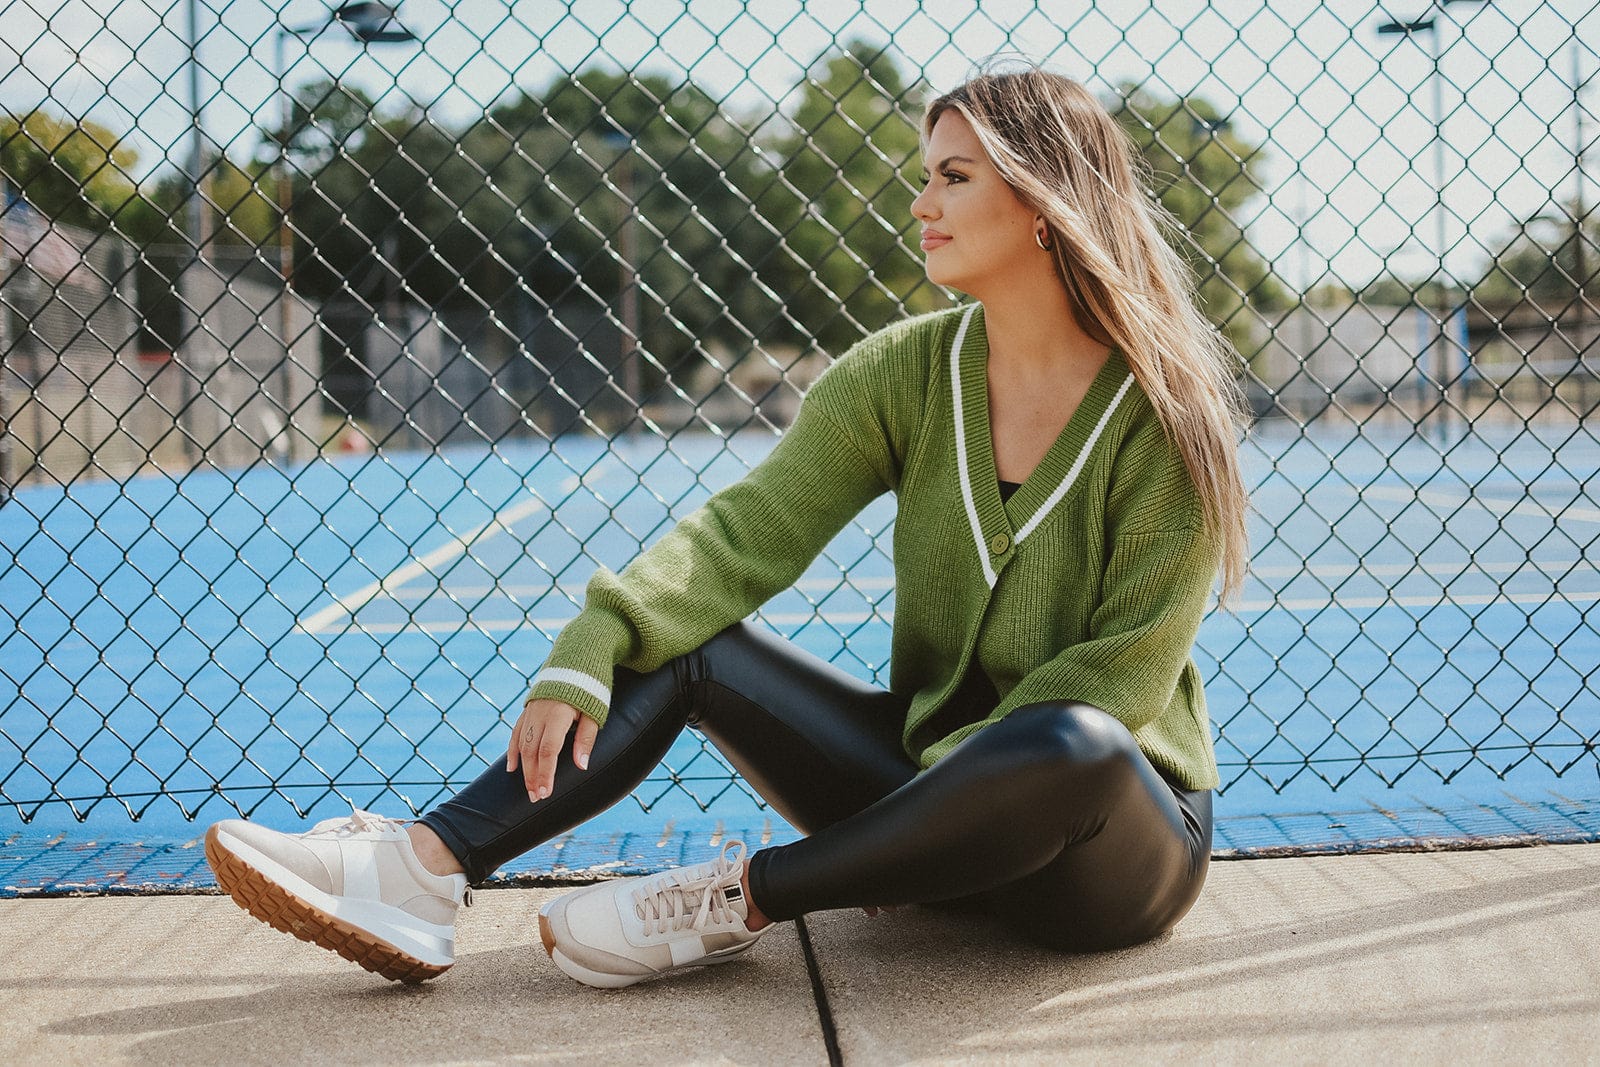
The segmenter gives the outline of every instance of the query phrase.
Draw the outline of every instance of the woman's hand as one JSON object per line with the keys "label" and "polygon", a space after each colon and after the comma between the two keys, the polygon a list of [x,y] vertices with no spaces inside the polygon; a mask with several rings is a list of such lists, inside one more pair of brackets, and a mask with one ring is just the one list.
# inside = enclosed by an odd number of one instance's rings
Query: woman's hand
{"label": "woman's hand", "polygon": [[526,702],[508,743],[507,772],[514,773],[521,768],[531,803],[551,795],[558,758],[568,733],[577,722],[573,751],[574,763],[581,769],[587,769],[598,728],[596,722],[565,702],[548,699],[532,699]]}

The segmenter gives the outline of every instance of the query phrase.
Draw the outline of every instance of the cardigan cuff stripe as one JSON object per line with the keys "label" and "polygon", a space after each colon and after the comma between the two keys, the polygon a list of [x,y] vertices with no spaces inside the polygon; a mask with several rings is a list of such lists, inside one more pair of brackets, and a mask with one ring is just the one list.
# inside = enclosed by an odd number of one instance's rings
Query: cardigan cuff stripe
{"label": "cardigan cuff stripe", "polygon": [[536,686],[542,682],[554,682],[568,684],[580,689],[598,699],[605,706],[609,707],[611,698],[611,689],[597,679],[583,672],[567,668],[551,667],[540,670],[533,680],[532,685]]}

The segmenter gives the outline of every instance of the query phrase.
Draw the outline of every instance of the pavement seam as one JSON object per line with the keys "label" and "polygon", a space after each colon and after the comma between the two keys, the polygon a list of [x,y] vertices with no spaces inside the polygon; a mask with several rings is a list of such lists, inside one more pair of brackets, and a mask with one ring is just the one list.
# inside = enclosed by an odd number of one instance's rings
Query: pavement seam
{"label": "pavement seam", "polygon": [[830,1067],[843,1067],[844,1062],[838,1040],[838,1036],[821,971],[804,916],[795,918],[796,930],[810,980],[815,1004]]}

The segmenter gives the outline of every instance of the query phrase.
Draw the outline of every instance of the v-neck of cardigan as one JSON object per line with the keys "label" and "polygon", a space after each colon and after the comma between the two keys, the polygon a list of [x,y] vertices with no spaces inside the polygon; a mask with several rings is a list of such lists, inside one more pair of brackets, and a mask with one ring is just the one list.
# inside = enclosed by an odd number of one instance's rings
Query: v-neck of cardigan
{"label": "v-neck of cardigan", "polygon": [[981,304],[973,304],[962,318],[950,355],[952,385],[958,422],[958,455],[963,494],[987,570],[989,556],[1001,557],[1027,536],[1067,494],[1086,463],[1106,423],[1134,381],[1122,353],[1113,348],[1075,412],[1041,460],[1007,501],[1001,497],[994,454],[987,379],[988,347]]}

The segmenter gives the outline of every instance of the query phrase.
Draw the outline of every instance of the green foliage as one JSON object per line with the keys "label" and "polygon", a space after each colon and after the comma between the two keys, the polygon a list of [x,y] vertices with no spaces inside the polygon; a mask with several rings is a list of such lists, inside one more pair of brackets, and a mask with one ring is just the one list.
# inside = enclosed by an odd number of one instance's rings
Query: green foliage
{"label": "green foliage", "polygon": [[750,220],[749,188],[760,183],[761,164],[746,129],[698,87],[660,77],[591,70],[550,83],[538,98],[524,94],[501,103],[470,134],[473,156],[483,161],[493,184],[516,213],[507,226],[519,263],[546,261],[544,280],[562,285],[564,294],[584,293],[609,304],[618,295],[628,266],[638,273],[644,345],[667,365],[712,337],[745,344],[751,338],[743,324],[759,323],[776,312],[777,297],[751,286],[747,263],[764,252]]}
{"label": "green foliage", "polygon": [[1266,161],[1265,149],[1240,137],[1214,105],[1199,96],[1165,101],[1130,83],[1123,83],[1109,106],[1138,147],[1149,168],[1154,188],[1164,206],[1187,231],[1187,244],[1178,244],[1200,280],[1201,307],[1242,349],[1247,344],[1253,317],[1246,309],[1265,313],[1286,309],[1293,301],[1248,241],[1238,219],[1244,206],[1261,193],[1257,170]]}
{"label": "green foliage", "polygon": [[1572,208],[1555,217],[1544,215],[1526,221],[1512,235],[1504,247],[1495,257],[1487,273],[1472,289],[1473,299],[1491,310],[1508,308],[1527,299],[1556,310],[1577,299],[1580,289],[1595,290],[1595,279],[1600,270],[1600,224],[1591,223],[1587,229],[1580,229],[1572,220],[1579,214]]}
{"label": "green foliage", "polygon": [[369,125],[377,103],[360,88],[347,87],[329,78],[310,84],[295,92],[290,102],[286,125],[267,131],[260,161],[263,165],[272,165],[282,152],[294,167],[309,173],[330,162],[339,152],[356,147]]}
{"label": "green foliage", "polygon": [[1438,303],[1439,289],[1435,283],[1408,279],[1390,272],[1382,272],[1361,288],[1354,298],[1366,305],[1376,307],[1406,307],[1416,304],[1430,305]]}
{"label": "green foliage", "polygon": [[12,191],[20,193],[32,206],[50,218],[95,230],[103,230],[114,220],[120,220],[138,193],[129,175],[137,162],[137,154],[104,126],[87,120],[75,121],[56,117],[40,109],[18,116],[11,114],[0,117],[0,169]]}
{"label": "green foliage", "polygon": [[[295,179],[295,222],[307,249],[296,256],[301,290],[322,296],[346,292],[376,306],[393,283],[426,305],[479,305],[503,311],[507,301],[583,301],[598,312],[617,308],[625,274],[637,273],[644,349],[666,370],[713,337],[748,344],[744,325],[773,315],[779,298],[750,285],[746,262],[757,253],[744,188],[757,184],[758,161],[747,133],[700,89],[665,78],[589,70],[502,101],[465,131],[444,130],[416,115],[336,122],[337,148],[323,165]],[[374,263],[375,248],[393,268]]]}
{"label": "green foliage", "polygon": [[225,156],[211,164],[204,186],[205,195],[213,206],[214,216],[211,239],[213,243],[231,246],[254,247],[273,246],[277,238],[278,210],[275,200],[273,177],[261,164],[241,165]]}
{"label": "green foliage", "polygon": [[[213,160],[204,181],[215,244],[277,249],[279,195],[292,199],[296,289],[314,300],[350,298],[375,309],[394,299],[494,316],[515,331],[559,305],[618,323],[625,284],[635,284],[648,388],[718,342],[740,352],[754,343],[786,342],[838,353],[865,334],[903,316],[947,305],[950,296],[926,281],[910,209],[920,166],[917,124],[928,88],[899,69],[886,49],[856,40],[814,63],[785,113],[736,113],[692,83],[663,76],[591,68],[506,97],[464,129],[444,128],[420,111],[382,113],[371,97],[328,80],[298,89],[280,128],[270,130],[255,161]],[[1235,221],[1260,189],[1254,176],[1262,151],[1233,133],[1204,99],[1163,100],[1126,85],[1115,109],[1151,165],[1162,201],[1186,228],[1207,311],[1228,330],[1243,332],[1247,304],[1265,310],[1288,303]],[[126,176],[134,158],[105,129],[34,115],[13,123],[4,147],[7,172],[42,210],[103,229],[110,224],[145,247],[185,245],[187,180],[176,173],[140,192]]]}
{"label": "green foliage", "polygon": [[798,340],[813,335],[822,349],[838,353],[861,336],[905,315],[948,305],[948,298],[926,280],[915,236],[918,226],[910,211],[920,165],[918,123],[927,87],[908,83],[885,50],[854,40],[842,54],[820,60],[808,77],[788,135],[775,142],[770,153],[783,161],[780,181],[770,184],[757,208],[782,237],[787,250],[775,260],[774,285],[789,296],[788,320]]}

